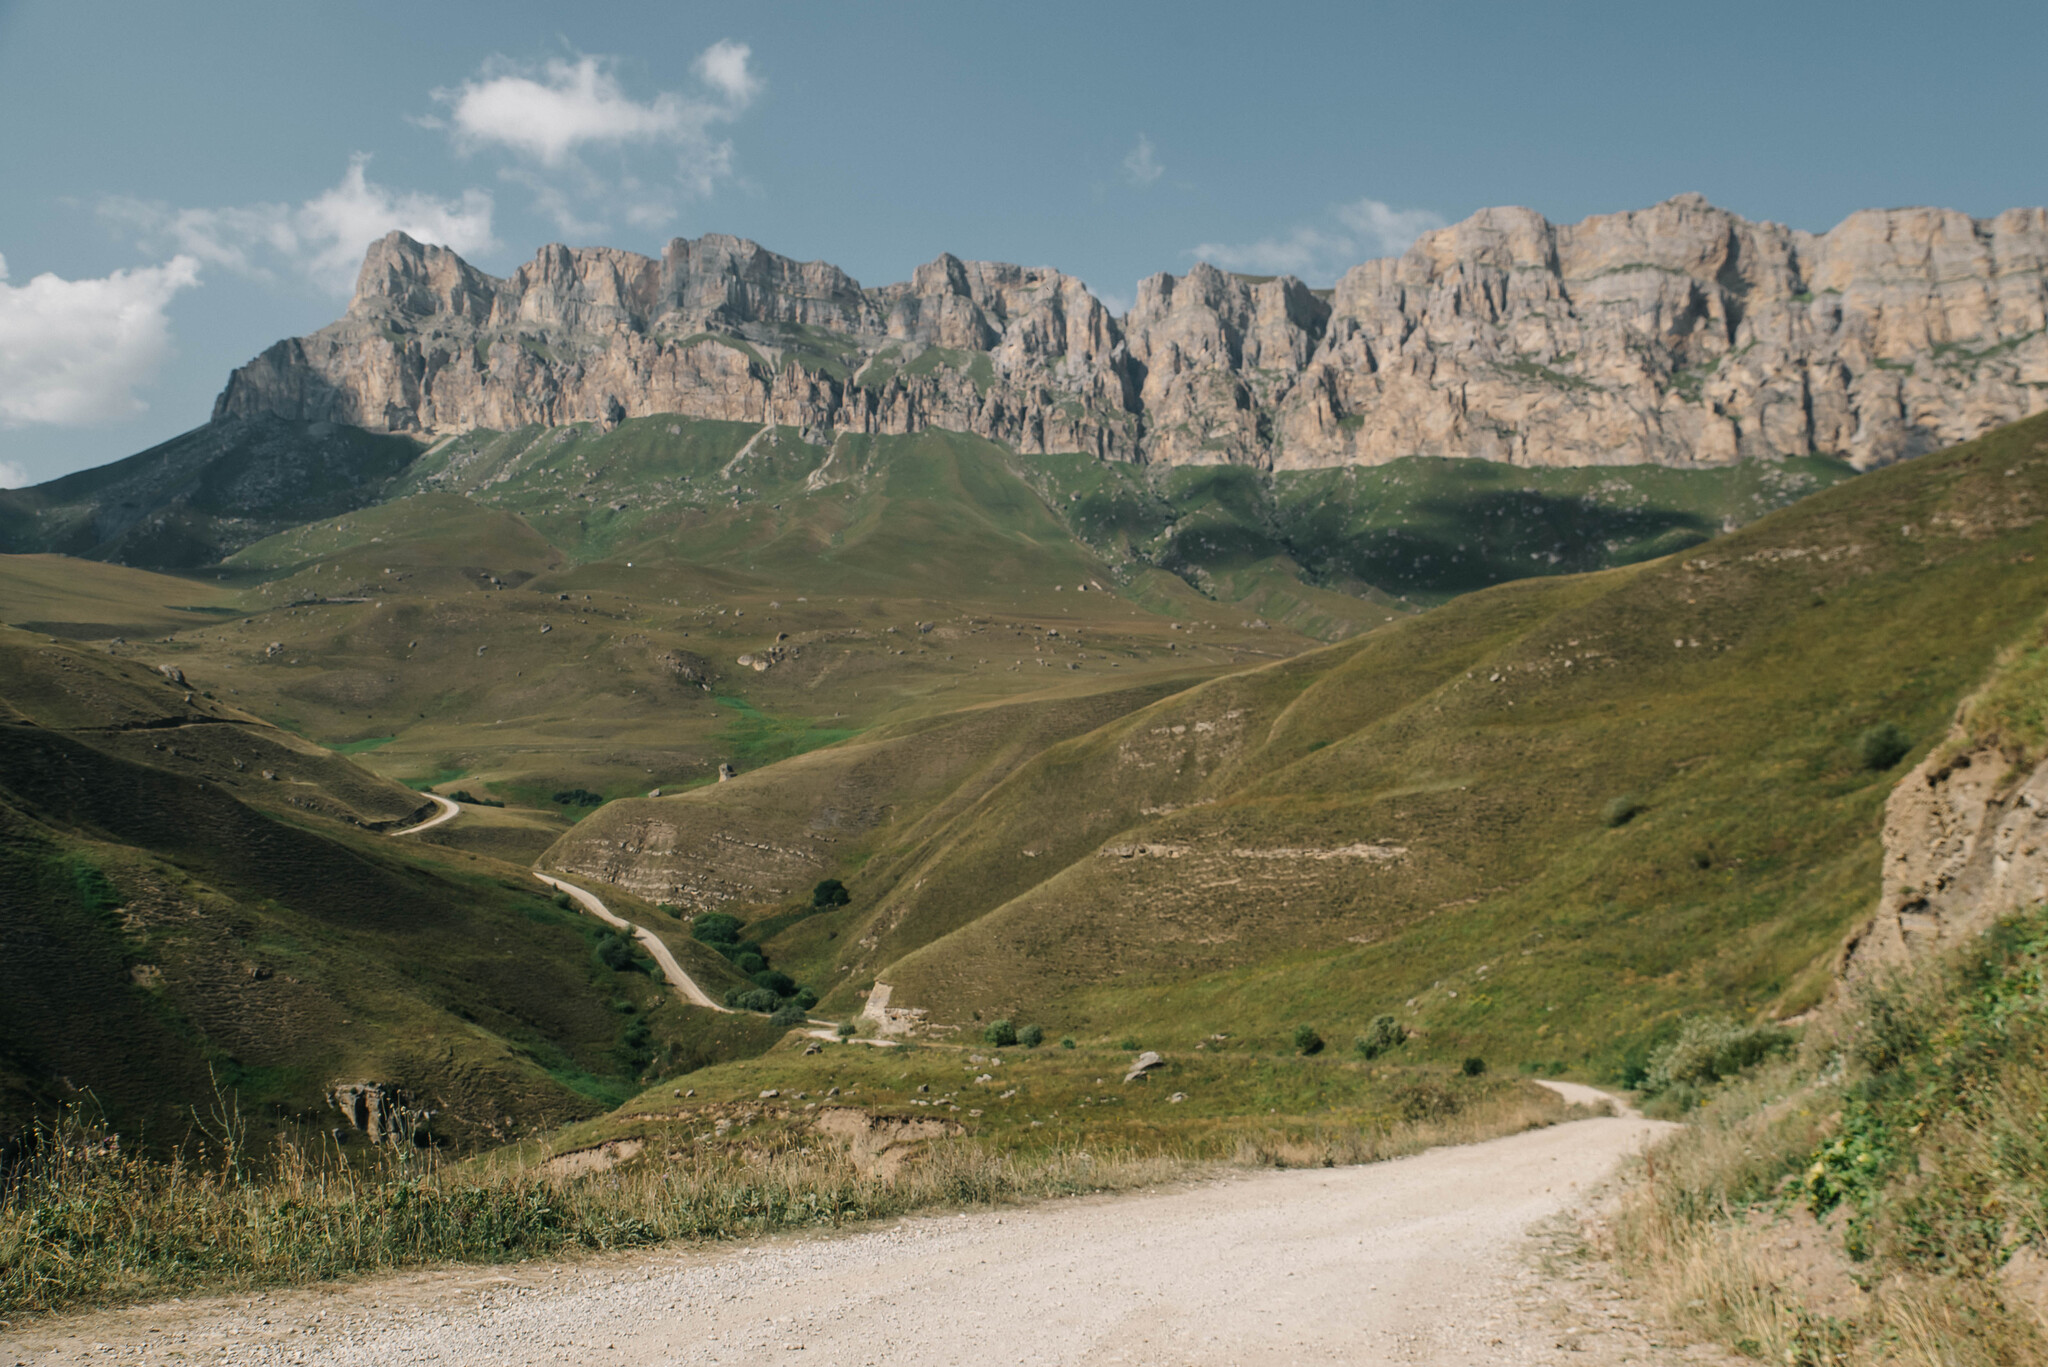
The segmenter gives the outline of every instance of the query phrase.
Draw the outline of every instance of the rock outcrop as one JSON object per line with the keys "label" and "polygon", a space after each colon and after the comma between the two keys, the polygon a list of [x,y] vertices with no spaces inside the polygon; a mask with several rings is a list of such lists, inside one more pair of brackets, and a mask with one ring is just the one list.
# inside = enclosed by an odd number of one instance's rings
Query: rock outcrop
{"label": "rock outcrop", "polygon": [[1076,450],[1115,460],[1311,468],[1423,455],[1480,457],[1534,465],[1725,463],[1747,457],[1833,453],[1865,468],[1963,440],[2048,406],[2048,210],[2015,209],[1985,221],[1938,208],[1859,212],[1823,235],[1743,219],[1687,194],[1646,209],[1559,226],[1526,209],[1490,209],[1419,239],[1404,255],[1355,266],[1330,291],[1209,268],[1144,280],[1132,311],[1117,318],[1077,279],[1054,270],[938,258],[903,283],[870,290],[827,263],[799,263],[728,235],[673,241],[658,260],[622,251],[551,246],[504,280],[395,232],[371,247],[346,317],[312,336],[279,343],[236,372],[216,404],[216,418],[263,415],[425,435],[673,414],[796,427],[817,439],[839,431],[899,434],[934,426],[973,432],[1029,453]]}
{"label": "rock outcrop", "polygon": [[1887,801],[1884,831],[1885,859],[1878,912],[1847,944],[1842,961],[1843,975],[1852,981],[1981,933],[1999,920],[2048,899],[2048,763],[2019,771],[1996,747],[1985,747],[1951,756],[1939,748],[1900,782]]}

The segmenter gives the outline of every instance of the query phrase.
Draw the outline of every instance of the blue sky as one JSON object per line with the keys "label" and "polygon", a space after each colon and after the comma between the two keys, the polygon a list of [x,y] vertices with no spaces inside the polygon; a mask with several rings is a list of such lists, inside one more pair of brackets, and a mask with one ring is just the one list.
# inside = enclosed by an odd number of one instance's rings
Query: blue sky
{"label": "blue sky", "polygon": [[1143,276],[1206,258],[1243,270],[1292,270],[1315,283],[1485,205],[1518,203],[1566,221],[1695,190],[1740,213],[1822,231],[1857,208],[1932,203],[1984,215],[2048,200],[2048,119],[2041,115],[2038,62],[2048,47],[2048,6],[2033,4],[1043,4],[384,4],[0,2],[0,485],[32,482],[130,454],[203,422],[229,370],[278,338],[311,331],[340,314],[363,245],[393,225],[448,241],[484,268],[503,273],[552,240],[654,251],[671,236],[726,231],[887,284],[939,253],[1062,267],[1120,306]]}

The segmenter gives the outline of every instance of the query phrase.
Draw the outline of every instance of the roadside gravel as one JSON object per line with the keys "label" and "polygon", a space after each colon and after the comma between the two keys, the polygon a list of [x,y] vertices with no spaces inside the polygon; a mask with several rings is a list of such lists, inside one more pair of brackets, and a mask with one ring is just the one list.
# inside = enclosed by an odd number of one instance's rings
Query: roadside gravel
{"label": "roadside gravel", "polygon": [[1077,1198],[1004,1209],[910,1218],[881,1227],[501,1268],[458,1268],[314,1289],[68,1317],[0,1336],[0,1363],[193,1362],[232,1364],[783,1364],[921,1367],[960,1363],[1389,1364],[1653,1364],[1728,1360],[1713,1350],[1667,1345],[1564,1249],[1617,1162],[1667,1126],[1622,1114],[1356,1168],[1242,1172],[1132,1195]]}

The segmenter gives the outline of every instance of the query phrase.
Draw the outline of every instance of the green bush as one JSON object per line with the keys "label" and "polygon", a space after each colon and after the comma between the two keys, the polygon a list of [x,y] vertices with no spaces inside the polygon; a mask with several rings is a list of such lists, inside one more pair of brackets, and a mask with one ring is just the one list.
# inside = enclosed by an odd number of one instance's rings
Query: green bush
{"label": "green bush", "polygon": [[733,944],[737,942],[742,922],[736,917],[723,913],[704,913],[694,918],[691,928],[692,937],[707,944]]}
{"label": "green bush", "polygon": [[1137,1039],[1131,1036],[1124,1036],[1118,1043],[1118,1049],[1129,1051],[1135,1051],[1139,1049],[1140,1045]]}
{"label": "green bush", "polygon": [[1001,1047],[1018,1044],[1018,1034],[1012,1022],[1005,1018],[990,1023],[983,1032],[985,1042],[992,1046]]}
{"label": "green bush", "polygon": [[1622,795],[1611,800],[1602,808],[1601,821],[1608,828],[1618,828],[1627,824],[1647,809],[1645,804],[1633,795]]}
{"label": "green bush", "polygon": [[807,1012],[793,1000],[775,1008],[770,1017],[770,1023],[777,1026],[790,1027],[802,1024],[807,1020]]}
{"label": "green bush", "polygon": [[594,807],[602,804],[605,800],[600,794],[579,787],[555,792],[551,800],[559,805],[571,806]]}
{"label": "green bush", "polygon": [[766,1013],[775,1011],[781,1002],[774,992],[758,987],[739,993],[733,1004],[740,1009],[756,1012]]}
{"label": "green bush", "polygon": [[1461,1071],[1464,1076],[1474,1078],[1481,1076],[1487,1071],[1487,1063],[1482,1057],[1471,1056],[1464,1059],[1461,1065]]}
{"label": "green bush", "polygon": [[1024,1027],[1017,1032],[1017,1042],[1027,1048],[1035,1048],[1040,1046],[1045,1038],[1043,1028],[1035,1024],[1031,1024]]}
{"label": "green bush", "polygon": [[817,883],[812,894],[811,905],[814,910],[825,910],[848,905],[851,900],[850,894],[840,879],[829,878]]}
{"label": "green bush", "polygon": [[1065,1036],[1060,1040],[1059,1047],[1063,1049],[1071,1050],[1077,1047],[1076,1041],[1070,1036]]}
{"label": "green bush", "polygon": [[836,1032],[841,1039],[851,1039],[856,1032],[855,1022],[845,1021],[839,1024]]}
{"label": "green bush", "polygon": [[1686,1021],[1675,1038],[1650,1054],[1640,1088],[1650,1095],[1665,1095],[1681,1109],[1688,1109],[1700,1089],[1745,1070],[1771,1056],[1788,1050],[1794,1040],[1789,1032],[1773,1026],[1741,1026],[1723,1017],[1696,1017]]}
{"label": "green bush", "polygon": [[1300,1055],[1309,1056],[1322,1052],[1326,1043],[1313,1026],[1303,1023],[1294,1030],[1293,1037],[1293,1046]]}
{"label": "green bush", "polygon": [[817,994],[811,989],[807,987],[799,987],[795,994],[794,999],[799,1006],[808,1011],[816,1006],[818,999]]}
{"label": "green bush", "polygon": [[552,899],[553,904],[560,909],[567,910],[571,909],[572,900],[566,892],[557,892]]}
{"label": "green bush", "polygon": [[796,984],[790,976],[777,970],[764,968],[749,975],[755,986],[772,992],[779,998],[791,997],[795,994]]}
{"label": "green bush", "polygon": [[1356,1052],[1366,1059],[1374,1059],[1402,1045],[1407,1040],[1407,1032],[1392,1015],[1383,1014],[1375,1018],[1364,1033],[1357,1037],[1354,1045]]}
{"label": "green bush", "polygon": [[1864,769],[1881,772],[1893,768],[1912,748],[1912,741],[1895,723],[1885,722],[1867,729],[1859,735],[1856,744],[1859,761]]}
{"label": "green bush", "polygon": [[615,972],[628,970],[634,963],[634,951],[631,942],[616,931],[602,934],[594,945],[594,956],[604,968]]}
{"label": "green bush", "polygon": [[728,955],[729,959],[740,972],[750,977],[767,970],[767,962],[764,956],[757,952],[745,951]]}

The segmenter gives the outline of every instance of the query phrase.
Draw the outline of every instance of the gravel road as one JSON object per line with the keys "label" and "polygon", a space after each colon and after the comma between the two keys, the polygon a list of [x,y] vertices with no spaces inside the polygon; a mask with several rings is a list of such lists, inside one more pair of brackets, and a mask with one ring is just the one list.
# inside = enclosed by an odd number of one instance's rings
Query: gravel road
{"label": "gravel road", "polygon": [[393,836],[414,835],[439,826],[461,815],[462,809],[459,803],[430,792],[423,794],[439,807],[438,813],[426,821],[403,829],[389,832]]}
{"label": "gravel road", "polygon": [[612,912],[601,899],[586,890],[559,878],[536,872],[534,877],[575,900],[588,912],[616,928],[634,936],[662,969],[665,979],[684,999],[696,1005],[720,1012],[731,1010],[712,998],[682,967],[665,944],[652,931],[636,925]]}
{"label": "gravel road", "polygon": [[1631,1115],[1588,1120],[1358,1168],[1244,1172],[1137,1194],[1051,1201],[1020,1208],[912,1218],[860,1231],[786,1236],[737,1245],[642,1251],[550,1265],[448,1269],[332,1287],[71,1317],[0,1337],[0,1364],[175,1360],[230,1364],[782,1364],[923,1367],[957,1364],[1427,1364],[1431,1365],[1727,1362],[1717,1351],[1665,1346],[1580,1264],[1545,1259],[1619,1160],[1665,1127]]}

